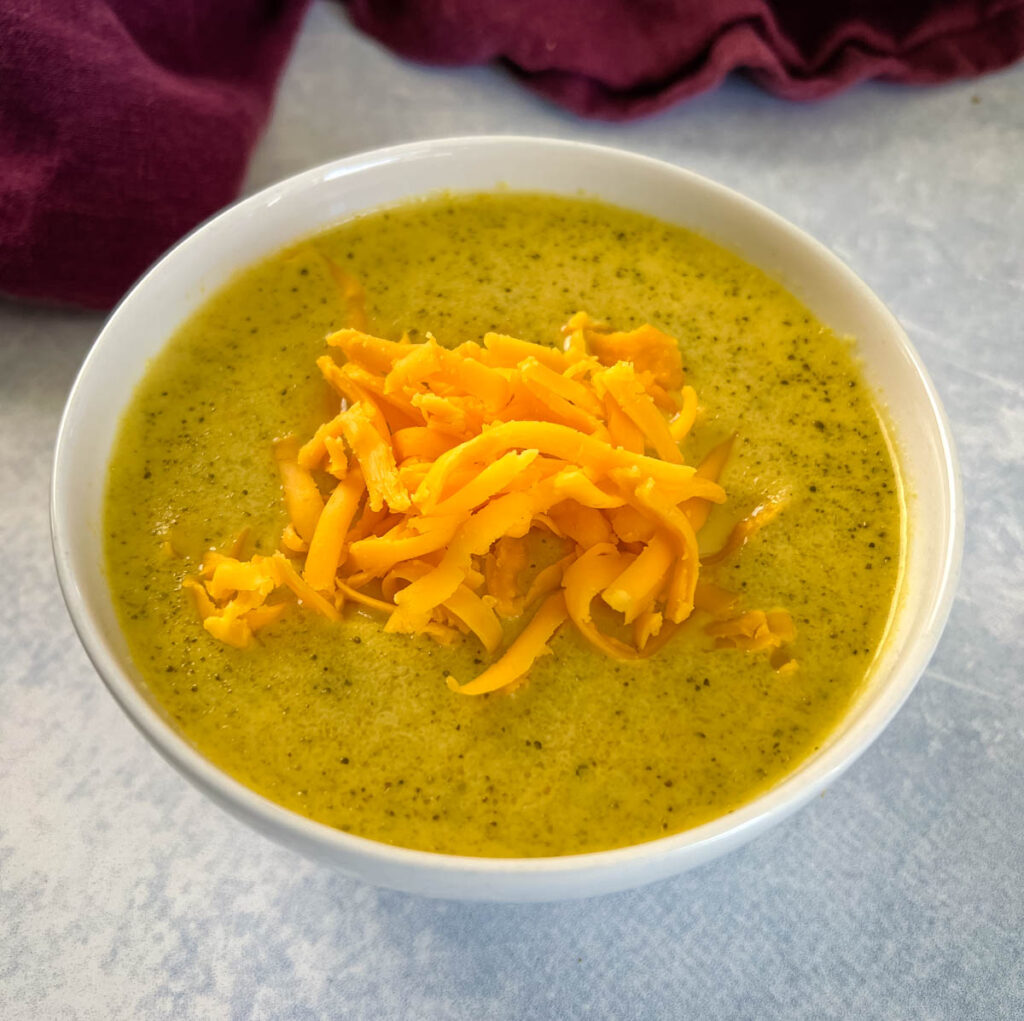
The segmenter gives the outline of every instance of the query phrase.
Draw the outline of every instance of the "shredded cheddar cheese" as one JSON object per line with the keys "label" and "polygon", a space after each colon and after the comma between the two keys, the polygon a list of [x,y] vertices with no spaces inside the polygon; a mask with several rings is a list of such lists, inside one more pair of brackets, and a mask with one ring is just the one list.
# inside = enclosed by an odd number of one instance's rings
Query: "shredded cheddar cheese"
{"label": "shredded cheddar cheese", "polygon": [[[349,601],[386,615],[385,630],[450,642],[460,633],[473,636],[491,656],[506,642],[503,621],[531,615],[511,645],[474,680],[447,679],[452,692],[475,695],[516,687],[567,621],[600,652],[623,661],[648,656],[661,647],[696,609],[715,618],[705,629],[717,647],[769,652],[773,666],[785,673],[797,665],[786,649],[796,633],[785,610],[737,612],[738,597],[700,577],[701,569],[725,561],[781,510],[781,502],[768,500],[737,526],[719,552],[701,557],[697,537],[713,506],[726,500],[719,478],[731,451],[732,436],[713,449],[698,466],[686,465],[680,446],[698,418],[697,393],[686,384],[678,343],[651,325],[616,333],[578,312],[563,328],[561,350],[496,333],[449,350],[428,334],[424,343],[385,340],[364,332],[363,292],[357,280],[332,269],[354,325],[331,334],[326,343],[345,360],[325,355],[316,360],[325,381],[341,397],[341,408],[303,444],[291,436],[274,444],[288,518],[278,553],[241,559],[242,537],[228,555],[209,550],[196,577],[185,578],[206,631],[223,642],[243,648],[285,612],[289,595],[306,609],[335,620]],[[537,571],[529,569],[528,536],[546,531],[563,552]]]}

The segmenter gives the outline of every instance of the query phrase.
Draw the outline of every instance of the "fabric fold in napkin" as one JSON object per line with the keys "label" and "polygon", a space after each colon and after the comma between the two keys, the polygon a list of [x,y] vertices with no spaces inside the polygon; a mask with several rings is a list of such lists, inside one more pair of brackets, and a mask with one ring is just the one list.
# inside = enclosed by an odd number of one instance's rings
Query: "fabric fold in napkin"
{"label": "fabric fold in napkin", "polygon": [[[106,309],[163,250],[238,194],[250,151],[265,122],[277,80],[308,0],[27,0],[0,5],[0,292]],[[447,65],[501,61],[528,86],[579,114],[615,120],[647,115],[715,86],[731,71],[740,71],[771,92],[790,99],[819,99],[868,78],[923,84],[996,70],[1024,54],[1024,0],[833,0],[462,0],[347,0],[352,22],[397,52],[418,61]]]}
{"label": "fabric fold in napkin", "polygon": [[402,55],[428,64],[457,65],[502,61],[531,88],[576,113],[615,121],[646,116],[718,85],[729,72],[741,71],[767,91],[792,101],[824,98],[869,78],[912,84],[930,84],[991,71],[1012,63],[1024,53],[1024,0],[725,0],[520,0],[510,3],[481,3],[477,0],[350,0],[351,17],[359,27]]}
{"label": "fabric fold in napkin", "polygon": [[0,4],[0,292],[108,309],[160,253],[205,218],[234,199],[241,185],[249,154],[266,120],[275,86],[308,0],[46,0],[42,2]]}

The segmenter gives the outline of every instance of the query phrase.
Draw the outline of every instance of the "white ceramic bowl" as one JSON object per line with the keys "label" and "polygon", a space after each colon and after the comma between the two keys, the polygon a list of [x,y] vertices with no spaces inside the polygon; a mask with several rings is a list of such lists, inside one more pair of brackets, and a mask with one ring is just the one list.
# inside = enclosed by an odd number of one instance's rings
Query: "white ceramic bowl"
{"label": "white ceramic bowl", "polygon": [[[879,734],[909,694],[932,654],[951,605],[962,547],[962,512],[956,461],[948,426],[933,386],[901,327],[873,293],[827,249],[771,212],[726,188],[669,164],[610,149],[549,139],[482,137],[415,143],[343,159],[285,180],[219,214],[179,243],[142,278],[111,315],[82,368],[68,400],[57,441],[51,512],[56,563],[67,606],[86,650],[118,703],[157,749],[193,783],[236,817],[291,848],[379,885],[443,898],[531,901],[587,896],[637,886],[697,866],[749,840],[800,807],[835,779]],[[736,812],[691,830],[635,846],[599,853],[543,859],[481,859],[406,850],[350,835],[298,816],[244,787],[204,759],[150,702],[118,626],[103,570],[101,522],[107,463],[121,416],[150,359],[184,320],[237,270],[293,241],[378,206],[437,190],[483,190],[498,186],[565,194],[585,193],[695,229],[776,277],[833,330],[855,337],[865,374],[888,412],[909,503],[907,553],[895,622],[865,689],[827,743],[790,776]]]}

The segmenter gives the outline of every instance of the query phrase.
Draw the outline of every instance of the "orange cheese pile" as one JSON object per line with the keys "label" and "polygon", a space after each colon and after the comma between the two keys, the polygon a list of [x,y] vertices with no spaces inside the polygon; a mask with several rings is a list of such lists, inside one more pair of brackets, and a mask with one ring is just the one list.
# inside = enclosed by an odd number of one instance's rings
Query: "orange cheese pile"
{"label": "orange cheese pile", "polygon": [[[733,440],[716,447],[698,467],[685,464],[679,446],[695,423],[698,396],[686,382],[677,341],[648,324],[630,332],[613,332],[579,311],[562,327],[562,346],[550,347],[495,333],[449,351],[428,334],[424,343],[388,341],[348,327],[326,337],[332,352],[316,360],[322,376],[339,398],[338,411],[303,444],[289,437],[274,446],[289,519],[278,553],[246,559],[210,551],[197,577],[187,579],[207,632],[242,648],[295,597],[305,607],[335,619],[348,601],[386,613],[385,631],[450,641],[471,633],[492,656],[505,644],[503,619],[530,617],[513,642],[477,677],[462,685],[449,676],[449,688],[471,696],[519,684],[555,633],[569,621],[597,650],[620,659],[642,658],[664,643],[697,606],[720,619],[712,632],[718,646],[778,652],[792,637],[792,622],[784,611],[754,611],[730,619],[737,597],[701,580],[697,533],[725,493],[717,482]],[[563,545],[562,557],[531,576],[526,542],[532,530],[547,531]],[[778,510],[767,503],[737,528],[717,557],[724,560]]]}

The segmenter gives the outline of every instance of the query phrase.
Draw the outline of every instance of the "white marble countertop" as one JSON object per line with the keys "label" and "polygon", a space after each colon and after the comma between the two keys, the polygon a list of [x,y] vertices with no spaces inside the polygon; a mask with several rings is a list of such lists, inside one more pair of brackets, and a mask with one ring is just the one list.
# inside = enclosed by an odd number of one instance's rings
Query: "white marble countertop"
{"label": "white marble countertop", "polygon": [[849,263],[901,318],[937,383],[959,444],[968,512],[965,565],[950,623],[928,672],[887,732],[825,796],[751,845],[705,868],[643,890],[590,901],[543,906],[460,905],[379,891],[308,863],[244,828],[210,805],[153,752],[108,695],[77,642],[58,591],[48,543],[47,489],[55,428],[68,387],[101,322],[93,315],[0,303],[0,548],[6,581],[0,610],[0,1018],[296,1018],[1024,1018],[1024,514],[1024,66],[981,80],[928,90],[869,85],[821,105],[787,106],[741,81],[649,121],[615,126],[577,121],[527,93],[498,70],[438,70],[406,65],[350,30],[338,5],[313,7],[286,75],[272,122],[252,164],[247,190],[319,162],[375,146],[431,136],[515,132],[594,140],[665,158],[736,187],[816,235]]}

